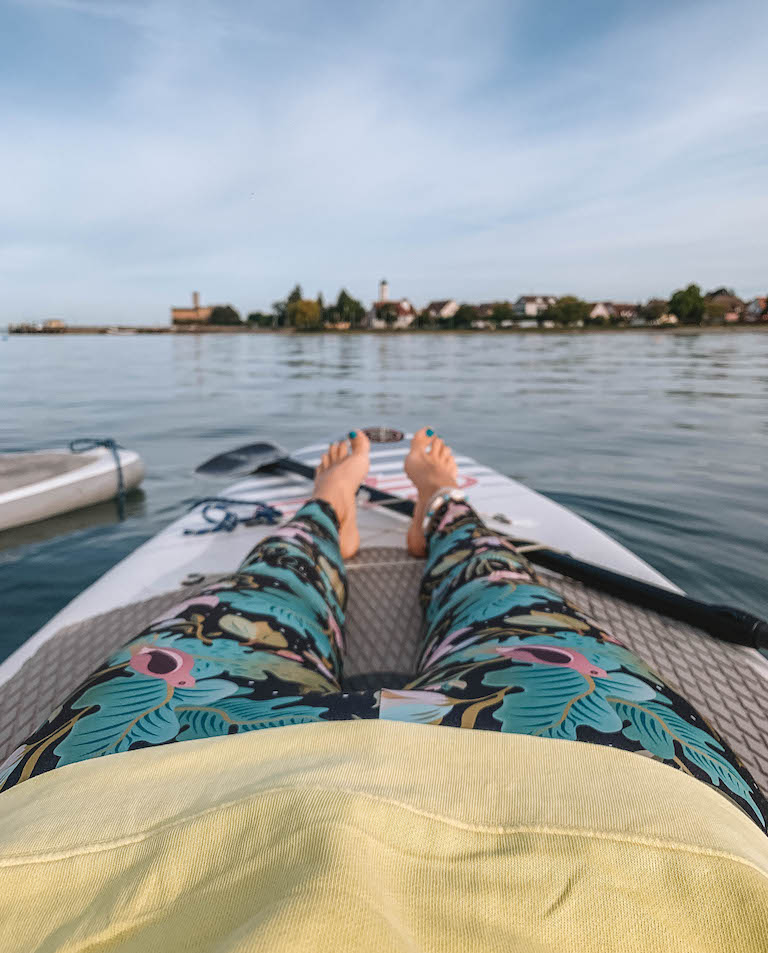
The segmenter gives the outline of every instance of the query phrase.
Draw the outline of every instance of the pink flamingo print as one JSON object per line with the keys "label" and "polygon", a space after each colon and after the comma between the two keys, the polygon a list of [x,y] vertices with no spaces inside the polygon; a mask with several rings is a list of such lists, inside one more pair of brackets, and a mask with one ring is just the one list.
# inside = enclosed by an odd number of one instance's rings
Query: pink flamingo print
{"label": "pink flamingo print", "polygon": [[518,646],[496,646],[496,652],[503,657],[523,662],[535,663],[572,669],[585,676],[606,678],[608,674],[604,669],[591,663],[583,654],[573,649],[548,645],[526,643]]}
{"label": "pink flamingo print", "polygon": [[142,674],[164,680],[173,687],[191,687],[195,685],[195,678],[190,674],[195,661],[194,657],[181,650],[145,645],[132,655],[129,667]]}

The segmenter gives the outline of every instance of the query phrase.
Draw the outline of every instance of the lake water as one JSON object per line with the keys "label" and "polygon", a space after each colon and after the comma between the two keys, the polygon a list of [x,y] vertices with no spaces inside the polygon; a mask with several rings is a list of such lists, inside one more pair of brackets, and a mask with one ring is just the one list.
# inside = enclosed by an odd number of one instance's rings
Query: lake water
{"label": "lake water", "polygon": [[81,436],[110,436],[141,453],[148,471],[142,491],[131,498],[126,521],[117,523],[113,504],[0,534],[0,659],[9,653],[70,599],[130,551],[184,511],[182,500],[210,492],[191,473],[209,455],[266,436],[291,449],[359,426],[435,427],[452,445],[565,504],[608,531],[691,594],[768,615],[768,334],[757,332],[727,334],[476,335],[288,336],[272,335],[11,337],[0,341],[0,450],[46,447]]}

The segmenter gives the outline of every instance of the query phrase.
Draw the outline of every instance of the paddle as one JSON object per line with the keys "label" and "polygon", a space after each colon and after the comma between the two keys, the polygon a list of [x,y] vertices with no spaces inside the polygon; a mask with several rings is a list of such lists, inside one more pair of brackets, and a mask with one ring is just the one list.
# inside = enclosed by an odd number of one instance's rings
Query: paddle
{"label": "paddle", "polygon": [[[286,451],[277,444],[262,442],[246,445],[213,457],[196,468],[195,472],[204,476],[217,477],[245,477],[264,470],[273,471],[278,470],[295,473],[309,480],[314,480],[315,472],[313,467],[291,458]],[[408,516],[413,515],[413,502],[367,486],[362,488],[372,502],[387,504],[390,509]]]}
{"label": "paddle", "polygon": [[[728,606],[706,603],[635,578],[596,565],[552,549],[539,549],[524,554],[531,562],[587,584],[633,603],[702,629],[720,640],[756,649],[768,649],[768,622],[743,610]],[[208,476],[244,477],[260,471],[282,471],[295,473],[309,480],[314,480],[314,468],[290,457],[284,449],[273,443],[263,442],[247,445],[214,457],[197,467],[195,472]],[[413,514],[413,502],[371,487],[362,486],[371,502],[386,504],[387,508],[409,516]],[[529,541],[515,538],[505,533],[513,542],[522,545]]]}

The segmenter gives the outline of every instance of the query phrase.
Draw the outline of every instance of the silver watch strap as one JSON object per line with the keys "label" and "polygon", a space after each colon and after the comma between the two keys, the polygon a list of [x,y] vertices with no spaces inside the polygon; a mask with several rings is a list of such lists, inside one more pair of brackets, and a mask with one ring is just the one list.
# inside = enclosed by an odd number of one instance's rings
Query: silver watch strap
{"label": "silver watch strap", "polygon": [[449,486],[441,488],[431,496],[426,509],[426,517],[429,518],[435,513],[435,505],[440,498],[442,501],[453,500],[457,502],[466,500],[466,494],[462,491],[455,487]]}

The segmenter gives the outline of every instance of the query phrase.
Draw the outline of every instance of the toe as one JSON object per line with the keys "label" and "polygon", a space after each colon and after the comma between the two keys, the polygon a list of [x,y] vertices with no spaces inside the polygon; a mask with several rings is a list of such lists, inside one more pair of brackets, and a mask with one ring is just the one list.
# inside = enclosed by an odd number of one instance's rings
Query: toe
{"label": "toe", "polygon": [[346,441],[341,441],[337,446],[337,460],[340,461],[344,459],[348,456],[349,450],[348,445]]}
{"label": "toe", "polygon": [[434,454],[436,458],[440,458],[445,448],[445,444],[441,437],[435,437],[432,442],[431,453]]}
{"label": "toe", "polygon": [[353,454],[368,454],[370,446],[370,442],[366,434],[362,430],[350,431],[350,442]]}
{"label": "toe", "polygon": [[330,462],[329,454],[325,453],[322,457],[318,469],[322,471],[328,469]]}
{"label": "toe", "polygon": [[414,434],[411,443],[411,449],[416,450],[424,450],[429,445],[433,438],[434,432],[431,428],[423,427]]}

